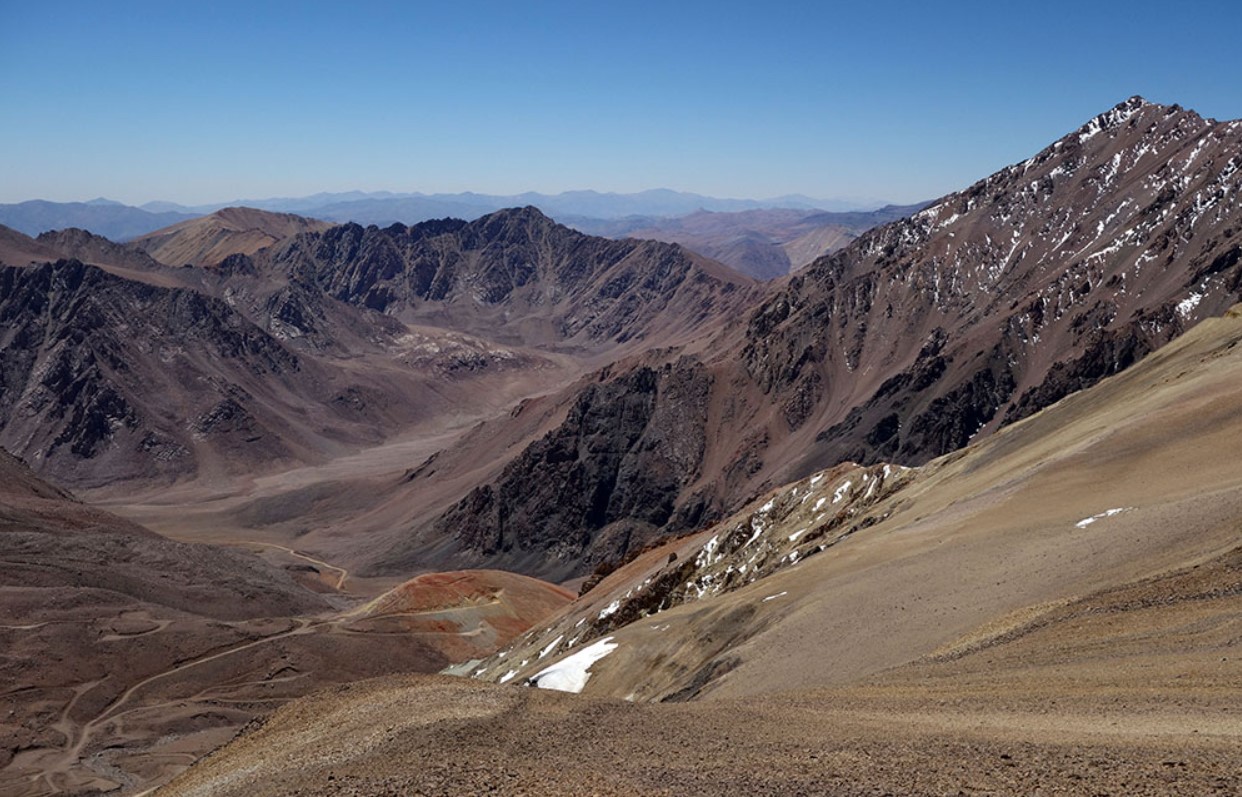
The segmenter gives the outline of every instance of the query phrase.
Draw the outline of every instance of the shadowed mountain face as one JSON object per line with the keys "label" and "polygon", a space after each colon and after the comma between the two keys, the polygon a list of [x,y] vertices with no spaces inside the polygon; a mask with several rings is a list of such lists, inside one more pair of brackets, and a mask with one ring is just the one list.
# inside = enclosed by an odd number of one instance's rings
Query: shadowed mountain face
{"label": "shadowed mountain face", "polygon": [[[640,368],[670,368],[681,375],[661,379],[635,416],[626,380],[646,381],[618,367],[566,407],[590,404],[592,424],[584,425],[576,408],[561,427],[524,451],[497,479],[477,489],[430,527],[453,537],[465,560],[496,557],[546,573],[583,572],[592,562],[619,557],[649,536],[684,530],[768,487],[845,460],[917,463],[953,450],[1127,367],[1207,315],[1218,314],[1242,295],[1242,209],[1229,199],[1242,189],[1242,123],[1215,123],[1176,107],[1157,106],[1134,97],[1039,153],[905,219],[864,235],[854,244],[773,287],[738,337],[726,330],[709,356],[676,360],[652,356]],[[657,485],[644,473],[607,464],[631,437],[596,446],[597,429],[620,428],[665,413],[680,418],[675,432],[653,439],[634,431],[647,460],[678,445],[686,460]],[[571,514],[536,497],[541,494],[576,494],[581,485],[600,492]],[[671,386],[689,380],[709,383],[706,399],[689,402]],[[403,561],[435,534],[418,528],[391,561]],[[553,480],[531,492],[521,488],[536,471]],[[641,500],[611,500],[640,491]]]}

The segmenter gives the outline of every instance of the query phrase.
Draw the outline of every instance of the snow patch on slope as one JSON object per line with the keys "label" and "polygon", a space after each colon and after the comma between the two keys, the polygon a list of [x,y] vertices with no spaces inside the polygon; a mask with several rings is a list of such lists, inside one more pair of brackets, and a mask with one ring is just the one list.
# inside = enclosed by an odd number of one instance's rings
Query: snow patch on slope
{"label": "snow patch on slope", "polygon": [[543,689],[577,693],[581,692],[589,679],[591,667],[618,647],[611,636],[600,640],[567,657],[534,675],[529,680],[530,685]]}

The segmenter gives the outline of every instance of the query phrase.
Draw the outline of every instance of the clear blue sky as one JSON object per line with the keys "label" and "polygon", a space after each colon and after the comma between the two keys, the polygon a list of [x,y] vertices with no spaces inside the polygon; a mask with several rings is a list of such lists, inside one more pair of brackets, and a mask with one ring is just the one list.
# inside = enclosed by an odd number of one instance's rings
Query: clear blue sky
{"label": "clear blue sky", "polygon": [[583,188],[626,192],[662,186],[720,196],[765,197],[788,193],[911,201],[947,193],[1018,160],[1134,93],[1223,119],[1242,118],[1242,66],[1238,56],[1242,3],[1228,2],[879,2],[463,2],[341,3],[24,2],[0,0],[0,203],[39,197],[64,201],[106,196],[135,204],[158,198],[190,203],[344,190],[546,192]]}

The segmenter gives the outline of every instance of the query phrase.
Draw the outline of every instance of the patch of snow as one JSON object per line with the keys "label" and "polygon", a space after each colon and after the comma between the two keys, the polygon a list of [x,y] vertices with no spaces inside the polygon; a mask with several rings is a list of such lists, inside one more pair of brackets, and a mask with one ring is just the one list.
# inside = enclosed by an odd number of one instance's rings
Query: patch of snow
{"label": "patch of snow", "polygon": [[530,683],[538,688],[577,693],[581,692],[589,679],[591,667],[618,647],[617,643],[613,642],[613,637],[605,637],[543,670],[531,677]]}
{"label": "patch of snow", "polygon": [[539,653],[538,659],[544,658],[556,648],[562,640],[564,636],[559,636],[555,639]]}
{"label": "patch of snow", "polygon": [[1078,521],[1075,525],[1078,528],[1085,528],[1100,519],[1111,517],[1126,511],[1131,508],[1113,508]]}
{"label": "patch of snow", "polygon": [[768,596],[763,598],[761,602],[765,602],[782,597],[788,594],[787,591],[782,591],[782,592]]}
{"label": "patch of snow", "polygon": [[614,614],[619,610],[621,603],[619,599],[612,602],[602,610],[599,612],[598,619],[604,619]]}
{"label": "patch of snow", "polygon": [[852,485],[852,480],[847,480],[844,484],[840,485],[834,492],[832,503],[835,504],[841,501],[845,494],[848,492]]}
{"label": "patch of snow", "polygon": [[791,542],[797,542],[795,541],[809,530],[804,528],[794,533],[789,535],[788,540]]}
{"label": "patch of snow", "polygon": [[518,670],[510,670],[503,675],[499,680],[499,683],[503,684],[510,680],[517,674]]}
{"label": "patch of snow", "polygon": [[1178,303],[1177,307],[1177,311],[1182,318],[1186,318],[1202,300],[1203,296],[1196,292],[1192,292],[1187,298]]}
{"label": "patch of snow", "polygon": [[719,543],[719,535],[715,535],[704,545],[696,559],[696,565],[701,567],[712,563],[712,557]]}

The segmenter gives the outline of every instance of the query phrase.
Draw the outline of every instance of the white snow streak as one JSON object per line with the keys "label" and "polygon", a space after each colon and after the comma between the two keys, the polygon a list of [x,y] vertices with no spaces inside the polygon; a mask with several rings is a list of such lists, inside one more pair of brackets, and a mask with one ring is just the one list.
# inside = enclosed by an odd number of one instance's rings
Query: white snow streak
{"label": "white snow streak", "polygon": [[1077,528],[1085,528],[1098,520],[1119,514],[1132,508],[1112,508],[1098,514],[1082,519],[1075,524]]}
{"label": "white snow streak", "polygon": [[579,693],[583,690],[590,676],[589,670],[595,663],[609,654],[619,646],[613,641],[613,637],[606,637],[543,670],[530,678],[531,684],[542,689]]}

